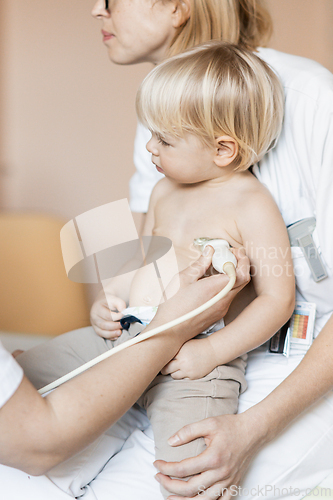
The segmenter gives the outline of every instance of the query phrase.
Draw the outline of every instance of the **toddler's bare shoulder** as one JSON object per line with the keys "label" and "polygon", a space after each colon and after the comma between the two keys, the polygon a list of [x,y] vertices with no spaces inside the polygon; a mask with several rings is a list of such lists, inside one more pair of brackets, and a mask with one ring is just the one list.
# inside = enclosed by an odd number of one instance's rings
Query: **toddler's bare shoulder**
{"label": "toddler's bare shoulder", "polygon": [[270,205],[275,205],[275,202],[270,192],[265,185],[260,182],[255,176],[251,174],[245,177],[239,185],[239,189],[237,191],[237,197],[238,201],[242,204],[246,204],[250,202],[253,205],[260,205],[264,202]]}
{"label": "toddler's bare shoulder", "polygon": [[166,178],[163,178],[158,181],[153,190],[151,195],[151,199],[155,202],[159,200],[161,198],[168,195],[169,194],[175,189],[175,183],[173,183],[170,179]]}
{"label": "toddler's bare shoulder", "polygon": [[162,195],[167,194],[175,189],[176,187],[175,183],[171,180],[165,177],[165,178],[160,179],[155,186],[153,192],[156,193],[161,196]]}

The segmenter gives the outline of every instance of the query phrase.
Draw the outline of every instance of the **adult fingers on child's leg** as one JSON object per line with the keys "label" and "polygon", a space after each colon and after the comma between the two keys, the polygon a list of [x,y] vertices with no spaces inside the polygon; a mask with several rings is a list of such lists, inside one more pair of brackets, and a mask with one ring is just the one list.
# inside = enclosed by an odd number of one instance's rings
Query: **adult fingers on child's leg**
{"label": "adult fingers on child's leg", "polygon": [[[161,460],[155,460],[154,465],[160,473],[159,478],[164,486],[163,480],[167,480],[171,485],[176,479],[170,479],[171,476],[175,478],[183,478],[191,476],[191,485],[195,484],[197,486],[203,483],[203,481],[207,488],[222,478],[219,476],[205,476],[210,472],[215,473],[214,458],[208,450],[207,447],[201,454],[196,456],[185,459],[179,462],[168,462]],[[207,426],[207,420],[200,421],[202,422],[187,425],[181,429],[175,434],[169,438],[169,444],[172,446],[180,446],[184,444],[189,443],[199,438],[206,437],[204,433],[200,429],[202,425]],[[178,438],[175,440],[175,435]]]}
{"label": "adult fingers on child's leg", "polygon": [[[193,481],[194,477],[187,480],[172,479],[169,477],[158,474],[155,477],[158,482],[162,485],[164,489],[170,492],[171,498],[190,498],[197,497],[198,495],[202,496],[206,490],[204,483],[196,480]],[[206,500],[210,498],[209,496],[205,496]]]}
{"label": "adult fingers on child's leg", "polygon": [[190,493],[189,496],[180,496],[172,494],[168,498],[167,496],[167,500],[190,500],[194,498],[198,498],[205,500],[217,500],[223,498],[223,500],[229,500],[237,495],[238,490],[237,486],[229,486],[225,483],[221,482],[222,483],[217,483],[213,486],[207,489],[205,487],[203,484],[198,486],[198,488],[194,494]]}
{"label": "adult fingers on child's leg", "polygon": [[208,489],[209,490],[199,489],[197,494],[190,497],[186,497],[174,495],[167,497],[167,500],[193,500],[193,498],[199,498],[205,500],[220,500],[218,499],[229,500],[236,495],[231,493],[228,489],[222,485],[224,484],[220,484],[213,487]]}
{"label": "adult fingers on child's leg", "polygon": [[[222,483],[218,483],[207,489],[205,489],[204,485],[200,486],[198,490],[197,496],[204,500],[219,500],[217,499],[229,500],[237,495],[237,485],[230,486],[226,483]],[[183,497],[171,496],[167,500],[187,500]]]}
{"label": "adult fingers on child's leg", "polygon": [[[207,469],[207,466],[212,464],[208,460],[205,467],[205,471],[193,476],[187,481],[180,481],[160,473],[156,476],[155,476],[165,489],[171,493],[171,496],[167,500],[188,500],[194,497],[201,496],[199,497],[205,500],[213,500],[223,498],[223,500],[229,500],[234,497],[239,493],[240,489],[238,485],[240,480],[239,476],[232,476],[228,473],[225,474],[224,479],[221,480],[221,474],[216,471]],[[185,466],[182,471],[182,477],[186,477],[187,470]],[[203,461],[201,466],[202,467],[205,465]],[[193,470],[193,466],[189,468]],[[204,456],[205,451],[202,455]]]}

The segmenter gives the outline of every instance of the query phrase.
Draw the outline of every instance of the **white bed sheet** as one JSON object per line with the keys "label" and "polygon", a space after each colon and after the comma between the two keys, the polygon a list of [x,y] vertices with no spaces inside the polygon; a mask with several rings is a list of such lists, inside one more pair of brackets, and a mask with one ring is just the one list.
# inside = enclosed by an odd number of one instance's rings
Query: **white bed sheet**
{"label": "white bed sheet", "polygon": [[[137,417],[142,430],[132,428],[128,439],[120,445],[111,436],[103,436],[95,443],[71,460],[71,467],[64,465],[51,471],[49,477],[34,478],[16,470],[0,466],[1,499],[8,500],[62,500],[76,497],[85,500],[162,500],[158,484],[153,477],[156,472],[152,464],[154,457],[154,448],[152,432],[150,427],[145,428],[144,416],[139,412]],[[333,472],[333,393],[331,392],[287,429],[285,433],[260,452],[254,460],[242,484],[243,488],[255,489],[242,497],[248,499],[271,498],[289,500],[301,498]],[[283,358],[272,358],[263,351],[258,350],[250,354],[247,375],[249,388],[240,398],[240,411],[244,411],[250,406],[263,398],[285,377],[295,368],[301,359],[301,355],[291,356],[288,361]],[[315,493],[316,498],[330,498],[328,490],[321,493],[319,488]],[[262,489],[265,485],[276,487],[270,493],[267,489],[262,496]],[[67,471],[67,477],[61,476],[61,467]],[[134,417],[132,412],[131,419],[126,418],[132,427]],[[299,488],[304,494],[294,494]],[[329,488],[327,479],[324,486]],[[290,489],[290,494],[286,494],[286,489]]]}

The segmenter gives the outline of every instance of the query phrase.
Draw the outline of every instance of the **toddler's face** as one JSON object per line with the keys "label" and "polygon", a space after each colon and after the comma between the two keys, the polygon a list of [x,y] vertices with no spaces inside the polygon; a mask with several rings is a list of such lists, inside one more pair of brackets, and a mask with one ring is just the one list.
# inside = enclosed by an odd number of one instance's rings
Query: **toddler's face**
{"label": "toddler's face", "polygon": [[163,60],[175,34],[175,29],[172,24],[172,17],[173,1],[168,2],[151,0],[109,0],[107,9],[104,0],[98,0],[92,11],[92,16],[103,20],[102,30],[103,40],[107,48],[110,59],[117,64],[132,64],[140,62],[152,62],[156,64]]}
{"label": "toddler's face", "polygon": [[213,147],[210,148],[202,143],[194,134],[186,134],[185,138],[177,138],[170,136],[161,136],[153,133],[151,140],[147,143],[146,148],[152,155],[151,159],[157,170],[172,179],[179,183],[190,184],[200,182],[214,178],[217,174],[219,170],[213,161],[216,153]]}

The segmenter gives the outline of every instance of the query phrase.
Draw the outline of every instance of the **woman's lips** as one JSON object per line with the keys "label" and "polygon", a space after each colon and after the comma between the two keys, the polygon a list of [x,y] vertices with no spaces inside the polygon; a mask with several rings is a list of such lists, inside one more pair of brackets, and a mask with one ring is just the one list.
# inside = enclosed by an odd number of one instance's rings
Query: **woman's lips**
{"label": "woman's lips", "polygon": [[108,40],[109,40],[114,37],[114,35],[110,33],[103,30],[102,29],[103,40],[104,42]]}

